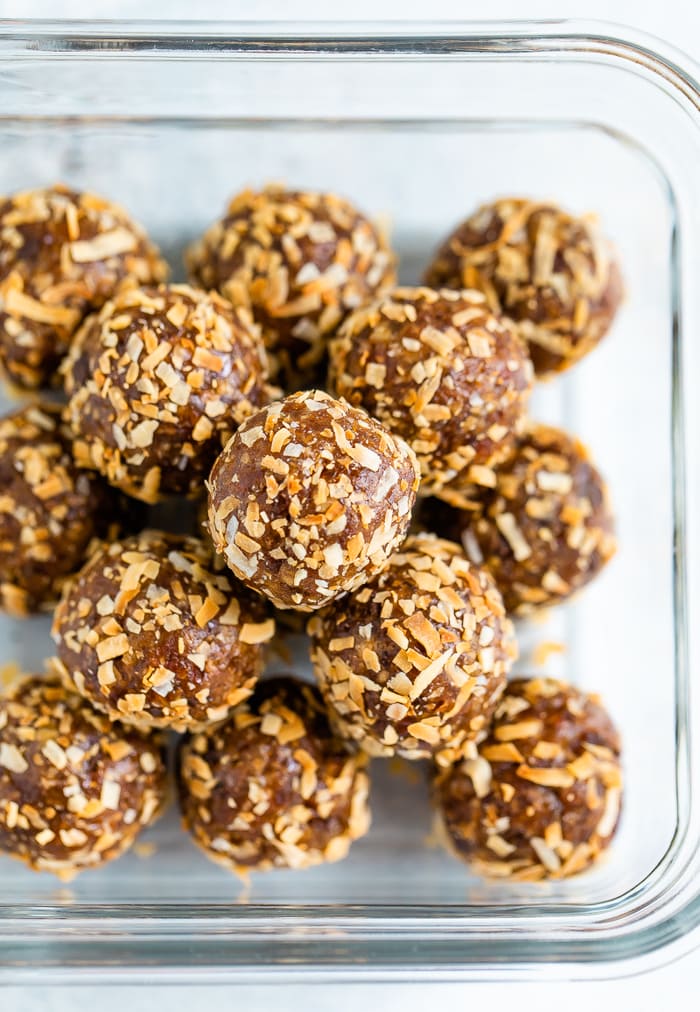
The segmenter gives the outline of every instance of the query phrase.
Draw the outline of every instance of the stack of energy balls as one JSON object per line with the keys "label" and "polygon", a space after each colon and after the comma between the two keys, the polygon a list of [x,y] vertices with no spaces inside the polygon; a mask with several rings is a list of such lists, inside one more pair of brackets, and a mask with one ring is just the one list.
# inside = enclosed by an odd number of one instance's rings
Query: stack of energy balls
{"label": "stack of energy balls", "polygon": [[[184,825],[207,855],[230,869],[301,868],[341,858],[368,827],[368,758],[398,755],[432,762],[435,801],[455,852],[485,874],[531,879],[575,873],[593,863],[614,835],[621,804],[620,744],[600,701],[551,678],[507,680],[518,653],[512,617],[558,603],[583,587],[614,554],[613,522],[603,481],[576,438],[528,419],[533,378],[571,367],[605,335],[621,297],[620,275],[608,247],[588,219],[574,219],[553,205],[506,199],[479,210],[447,239],[418,287],[397,287],[395,256],[380,231],[349,202],[334,195],[272,188],[242,192],[187,255],[190,284],[166,284],[167,266],[129,214],[102,198],[57,187],[18,193],[0,202],[0,364],[9,382],[27,392],[62,386],[64,403],[35,399],[0,421],[0,602],[16,618],[51,609],[56,653],[45,676],[24,676],[0,703],[0,850],[65,877],[121,855],[165,806],[167,777],[163,732],[179,732],[177,783]],[[264,678],[266,650],[292,613],[307,623],[315,685],[291,676]],[[192,499],[206,518],[190,536],[151,527],[148,506]]]}

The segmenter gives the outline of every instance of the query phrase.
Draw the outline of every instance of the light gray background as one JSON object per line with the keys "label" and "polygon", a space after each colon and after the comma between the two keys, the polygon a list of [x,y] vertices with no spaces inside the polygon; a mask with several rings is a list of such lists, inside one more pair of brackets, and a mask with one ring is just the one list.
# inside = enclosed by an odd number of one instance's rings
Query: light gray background
{"label": "light gray background", "polygon": [[[156,1006],[169,1012],[230,1009],[252,1012],[267,1009],[345,1012],[386,1006],[403,1010],[485,1008],[497,1012],[508,1007],[524,1011],[562,1008],[569,1012],[594,1008],[634,1009],[638,1012],[696,1002],[700,977],[700,950],[677,962],[636,978],[596,983],[429,985],[402,985],[315,987],[226,987],[192,988],[151,986],[114,988],[7,988],[0,993],[0,1007],[5,1012],[77,1012],[84,1010],[143,1012]],[[596,18],[630,25],[660,36],[700,58],[700,5],[694,0],[491,0],[487,4],[458,0],[289,0],[155,0],[0,0],[0,17],[120,17],[149,18],[344,19],[556,18],[571,17]]]}

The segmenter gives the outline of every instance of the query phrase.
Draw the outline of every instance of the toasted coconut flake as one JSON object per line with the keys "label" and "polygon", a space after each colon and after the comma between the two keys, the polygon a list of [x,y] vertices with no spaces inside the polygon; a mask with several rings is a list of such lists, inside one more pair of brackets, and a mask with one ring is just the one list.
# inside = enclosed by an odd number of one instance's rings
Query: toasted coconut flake
{"label": "toasted coconut flake", "polygon": [[462,768],[465,773],[471,780],[477,798],[483,798],[487,796],[491,788],[492,778],[492,772],[491,765],[483,755],[476,758],[467,760],[462,763]]}
{"label": "toasted coconut flake", "polygon": [[555,851],[547,845],[544,839],[536,837],[530,838],[530,845],[537,855],[538,858],[550,874],[555,874],[561,870],[561,862]]}
{"label": "toasted coconut flake", "polygon": [[532,549],[524,537],[520,529],[514,516],[509,513],[501,513],[496,518],[496,523],[501,533],[508,543],[512,550],[516,561],[522,561],[528,558],[532,553]]}
{"label": "toasted coconut flake", "polygon": [[267,642],[272,638],[275,632],[275,620],[271,618],[259,623],[244,623],[241,628],[239,635],[240,640],[245,643],[256,644]]}
{"label": "toasted coconut flake", "polygon": [[572,786],[575,782],[574,778],[568,771],[559,768],[531,767],[525,764],[521,764],[516,771],[518,776],[540,786],[556,788],[567,788]]}
{"label": "toasted coconut flake", "polygon": [[26,318],[36,323],[65,327],[70,330],[74,329],[80,319],[80,315],[76,310],[66,307],[48,305],[12,287],[1,296],[6,311],[14,315]]}
{"label": "toasted coconut flake", "polygon": [[12,772],[20,775],[26,772],[29,768],[28,764],[23,755],[15,745],[4,742],[0,742],[0,766]]}
{"label": "toasted coconut flake", "polygon": [[89,240],[76,240],[69,245],[70,254],[72,259],[75,263],[87,263],[122,255],[135,250],[137,246],[136,238],[132,232],[124,228],[116,228],[111,231],[102,233]]}

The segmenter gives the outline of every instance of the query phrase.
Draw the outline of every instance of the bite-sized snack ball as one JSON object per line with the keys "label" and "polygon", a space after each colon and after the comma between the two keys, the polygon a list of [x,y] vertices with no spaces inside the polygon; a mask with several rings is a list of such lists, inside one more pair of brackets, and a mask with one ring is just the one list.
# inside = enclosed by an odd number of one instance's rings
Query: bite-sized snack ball
{"label": "bite-sized snack ball", "polygon": [[532,422],[519,442],[515,456],[495,470],[495,488],[481,490],[476,509],[457,510],[430,505],[430,527],[462,543],[471,560],[489,570],[502,593],[507,611],[525,615],[539,607],[557,604],[585,586],[615,554],[614,522],[604,481],[590,461],[584,445],[561,430]]}
{"label": "bite-sized snack ball", "polygon": [[0,608],[17,617],[23,617],[55,602],[67,577],[83,564],[92,537],[106,535],[119,513],[119,504],[110,501],[107,488],[94,473],[81,470],[75,465],[59,407],[48,403],[30,405],[0,419]]}
{"label": "bite-sized snack ball", "polygon": [[401,543],[407,531],[419,481],[419,469],[415,455],[408,445],[360,410],[317,390],[297,393],[262,409],[243,423],[215,463],[209,482],[209,526],[216,550],[223,554],[233,573],[248,586],[269,598],[278,607],[310,612],[366,582],[385,565],[391,552]]}
{"label": "bite-sized snack ball", "polygon": [[376,293],[396,283],[395,258],[381,232],[348,201],[336,195],[290,190],[273,184],[258,192],[245,190],[232,199],[225,217],[214,224],[188,252],[187,263],[191,276],[204,287],[217,289],[237,306],[249,308],[262,327],[265,342],[270,352],[273,375],[291,390],[310,385],[322,376],[327,336],[335,330],[344,316]]}
{"label": "bite-sized snack ball", "polygon": [[264,603],[236,584],[225,573],[212,572],[210,551],[197,539],[144,530],[140,535],[100,547],[66,588],[54,618],[52,634],[57,645],[58,658],[53,664],[71,686],[110,717],[145,728],[157,727],[181,730],[203,727],[226,717],[230,709],[248,697],[263,669],[263,644],[274,635],[274,620],[267,618]]}
{"label": "bite-sized snack ball", "polygon": [[532,366],[526,347],[511,325],[491,313],[481,292],[438,290],[424,288],[397,288],[382,299],[351,314],[330,346],[330,382],[336,394],[363,408],[408,442],[417,454],[423,475],[422,492],[433,491],[456,479],[479,473],[483,467],[504,459],[512,450],[517,432],[523,421],[532,385]]}
{"label": "bite-sized snack ball", "polygon": [[83,318],[108,300],[127,277],[146,285],[164,280],[168,270],[155,247],[150,243],[141,227],[119,206],[93,194],[74,191],[59,185],[50,188],[25,191],[0,199],[0,367],[13,382],[28,389],[46,386],[54,382],[56,370]]}
{"label": "bite-sized snack ball", "polygon": [[7,698],[0,698],[0,851],[21,859],[36,871],[49,871],[67,880],[82,870],[98,867],[124,853],[133,843],[140,831],[159,815],[166,802],[166,768],[160,742],[119,725],[92,709],[80,696],[67,690],[57,678],[31,675],[22,679]]}
{"label": "bite-sized snack ball", "polygon": [[66,390],[71,397],[65,413],[75,435],[74,452],[79,465],[100,471],[112,485],[151,504],[169,494],[202,492],[204,481],[219,451],[242,420],[268,399],[266,355],[258,331],[246,309],[236,309],[215,292],[207,293],[181,284],[152,288],[124,290],[87,321],[77,336],[64,366]]}
{"label": "bite-sized snack ball", "polygon": [[540,378],[566,369],[590,352],[608,331],[623,297],[623,282],[610,245],[600,236],[593,216],[574,217],[554,205],[509,197],[481,207],[446,239],[425,275],[426,284],[456,288],[476,288],[486,293],[492,311],[500,311],[517,322],[521,336],[528,341],[536,373]]}
{"label": "bite-sized snack ball", "polygon": [[312,662],[336,732],[373,756],[399,755],[409,759],[433,758],[442,766],[475,752],[475,745],[485,734],[517,652],[512,624],[506,617],[501,597],[488,573],[469,563],[458,545],[431,535],[411,536],[391,558],[388,567],[364,587],[320,612],[309,621]]}
{"label": "bite-sized snack ball", "polygon": [[619,736],[598,697],[582,692],[562,682],[547,678],[511,681],[497,709],[494,725],[476,755],[448,770],[438,771],[435,783],[435,801],[452,849],[482,874],[524,880],[565,877],[581,871],[596,861],[611,841],[617,826],[621,807],[622,785]]}
{"label": "bite-sized snack ball", "polygon": [[184,825],[208,857],[234,871],[263,870],[282,867],[300,869],[345,858],[352,842],[366,833],[371,819],[367,805],[369,785],[363,756],[349,755],[341,741],[333,736],[318,689],[288,677],[278,677],[261,683],[252,698],[235,710],[228,722],[188,738],[181,750],[179,786]]}

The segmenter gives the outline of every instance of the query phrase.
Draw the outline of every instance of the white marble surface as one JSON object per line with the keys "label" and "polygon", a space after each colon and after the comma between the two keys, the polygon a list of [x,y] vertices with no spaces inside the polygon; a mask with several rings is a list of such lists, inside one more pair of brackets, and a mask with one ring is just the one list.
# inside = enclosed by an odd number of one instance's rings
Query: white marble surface
{"label": "white marble surface", "polygon": [[155,1008],[168,1012],[303,1012],[373,1012],[378,1009],[406,1012],[464,1012],[468,1009],[492,1012],[592,1012],[651,1012],[678,1007],[692,1009],[700,976],[700,957],[689,958],[648,975],[613,982],[591,983],[428,985],[352,985],[272,988],[260,987],[123,987],[110,990],[92,987],[48,990],[11,988],[0,992],[2,1007],[9,1012],[150,1012]]}
{"label": "white marble surface", "polygon": [[[565,1005],[570,1012],[597,1006],[648,1010],[679,1002],[695,992],[700,981],[700,953],[696,952],[665,968],[632,979],[594,983],[434,985],[374,986],[365,985],[328,987],[285,986],[283,990],[257,987],[223,988],[124,987],[108,991],[99,988],[7,989],[0,993],[0,1008],[15,1012],[69,1012],[100,1007],[103,1012],[149,1009],[156,1003],[169,1010],[236,1007],[251,1012],[260,1009],[350,1010],[359,1007],[375,1008],[388,1003],[403,1010],[487,1005],[491,1010],[516,1006],[524,1011]],[[142,0],[19,0],[0,0],[0,17],[191,17],[298,18],[439,18],[487,16],[493,18],[539,17],[552,18],[584,16],[626,23],[666,38],[700,58],[700,8],[686,0],[668,0],[663,4],[634,0],[590,0],[584,5],[578,0],[493,0],[480,7],[463,0],[362,0],[333,4],[301,0],[199,0],[196,6],[182,0],[163,0],[149,3]]]}

